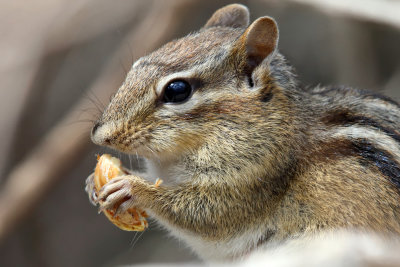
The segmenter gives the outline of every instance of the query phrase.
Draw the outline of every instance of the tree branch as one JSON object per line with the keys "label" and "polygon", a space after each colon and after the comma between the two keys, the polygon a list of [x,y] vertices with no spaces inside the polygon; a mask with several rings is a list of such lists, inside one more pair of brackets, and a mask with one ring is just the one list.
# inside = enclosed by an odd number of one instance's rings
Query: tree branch
{"label": "tree branch", "polygon": [[[0,193],[0,243],[14,228],[23,219],[36,207],[59,178],[80,161],[87,151],[90,143],[89,132],[92,124],[77,123],[78,118],[82,111],[92,105],[87,99],[82,99],[54,128],[50,130],[37,147],[18,165],[11,171]],[[156,48],[170,36],[178,27],[180,20],[180,10],[195,1],[180,0],[171,2],[167,1],[160,2],[155,1],[149,14],[122,43],[116,53],[98,78],[91,87],[89,91],[102,101],[107,102],[111,92],[116,90],[125,77],[121,71],[121,60],[127,60],[132,58],[132,52],[127,47],[127,43],[134,47],[134,56],[138,57]],[[84,177],[81,179],[83,185]]]}
{"label": "tree branch", "polygon": [[395,28],[400,29],[400,1],[378,0],[353,0],[351,1],[345,0],[285,0],[281,2],[291,3],[292,2],[313,7],[331,15],[346,16],[382,24],[388,25]]}

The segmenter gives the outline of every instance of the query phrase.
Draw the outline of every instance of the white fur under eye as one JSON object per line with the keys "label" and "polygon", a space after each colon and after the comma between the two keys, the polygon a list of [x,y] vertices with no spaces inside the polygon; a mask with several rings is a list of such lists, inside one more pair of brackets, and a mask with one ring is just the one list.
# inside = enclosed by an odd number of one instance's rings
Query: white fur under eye
{"label": "white fur under eye", "polygon": [[160,79],[157,84],[156,90],[156,94],[159,96],[161,96],[165,87],[170,83],[175,80],[189,80],[189,79],[194,77],[195,72],[192,70],[187,70],[189,71],[180,72],[171,74]]}

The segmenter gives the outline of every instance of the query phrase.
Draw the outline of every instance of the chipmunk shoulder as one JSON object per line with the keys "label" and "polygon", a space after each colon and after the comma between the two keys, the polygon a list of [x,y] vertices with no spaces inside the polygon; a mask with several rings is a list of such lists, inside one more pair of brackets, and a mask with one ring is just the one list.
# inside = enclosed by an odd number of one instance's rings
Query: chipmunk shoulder
{"label": "chipmunk shoulder", "polygon": [[166,44],[158,50],[138,60],[132,67],[125,80],[93,128],[92,139],[96,144],[110,147],[125,153],[139,155],[148,160],[152,175],[171,181],[156,188],[139,176],[129,175],[105,188],[98,197],[103,200],[103,208],[119,207],[121,212],[134,205],[143,208],[162,225],[184,241],[204,259],[225,260],[240,258],[261,247],[300,237],[336,229],[354,229],[390,234],[400,234],[400,133],[400,106],[393,100],[370,92],[344,87],[321,87],[306,89],[299,85],[292,68],[278,51],[279,32],[275,19],[262,16],[249,25],[249,11],[242,5],[234,4],[218,9],[199,31]]}

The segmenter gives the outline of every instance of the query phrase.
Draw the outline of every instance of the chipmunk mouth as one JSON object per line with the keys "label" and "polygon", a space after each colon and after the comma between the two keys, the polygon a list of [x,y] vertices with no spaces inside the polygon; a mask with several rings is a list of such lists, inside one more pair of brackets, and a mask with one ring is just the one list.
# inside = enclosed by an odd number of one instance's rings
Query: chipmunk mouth
{"label": "chipmunk mouth", "polygon": [[124,123],[107,122],[102,124],[95,124],[93,128],[91,137],[93,142],[98,145],[112,148],[126,154],[138,156],[159,161],[172,161],[189,150],[198,145],[198,137],[193,135],[188,136],[177,133],[173,139],[166,137],[164,132],[162,135],[154,129],[158,127],[154,124],[150,125],[138,125],[132,126],[132,124]]}
{"label": "chipmunk mouth", "polygon": [[136,135],[132,136],[118,136],[114,139],[110,140],[110,144],[108,146],[112,147],[112,148],[117,150],[126,154],[135,155],[147,158],[159,158],[160,153],[157,149],[153,148],[150,141],[150,137]]}
{"label": "chipmunk mouth", "polygon": [[144,131],[137,127],[116,127],[115,123],[96,123],[92,129],[91,136],[92,142],[98,145],[102,146],[106,146],[117,150],[127,154],[133,154],[142,156],[147,157],[152,157],[157,156],[158,151],[154,148],[152,148],[150,143],[151,137],[148,130],[148,126],[146,129],[148,131]]}

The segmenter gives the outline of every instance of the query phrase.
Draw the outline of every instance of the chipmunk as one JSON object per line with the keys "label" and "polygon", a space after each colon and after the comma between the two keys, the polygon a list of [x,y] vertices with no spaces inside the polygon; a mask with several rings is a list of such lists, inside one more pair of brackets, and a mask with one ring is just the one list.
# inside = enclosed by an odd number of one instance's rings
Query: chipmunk
{"label": "chipmunk", "polygon": [[148,176],[164,179],[164,184],[158,187],[137,175],[128,175],[109,181],[97,195],[93,193],[93,180],[91,176],[87,179],[87,190],[92,201],[97,204],[100,199],[102,209],[116,208],[116,212],[123,212],[133,206],[142,208],[173,234],[184,241],[202,258],[210,260],[228,260],[240,258],[259,248],[333,229],[353,229],[378,232],[389,235],[400,233],[400,105],[384,96],[366,91],[343,87],[319,87],[306,89],[300,86],[292,68],[278,51],[279,32],[275,19],[262,16],[249,25],[249,11],[244,5],[234,4],[218,9],[199,31],[169,43],[134,63],[125,80],[91,131],[94,144],[106,146],[128,154],[137,154],[147,160]]}

